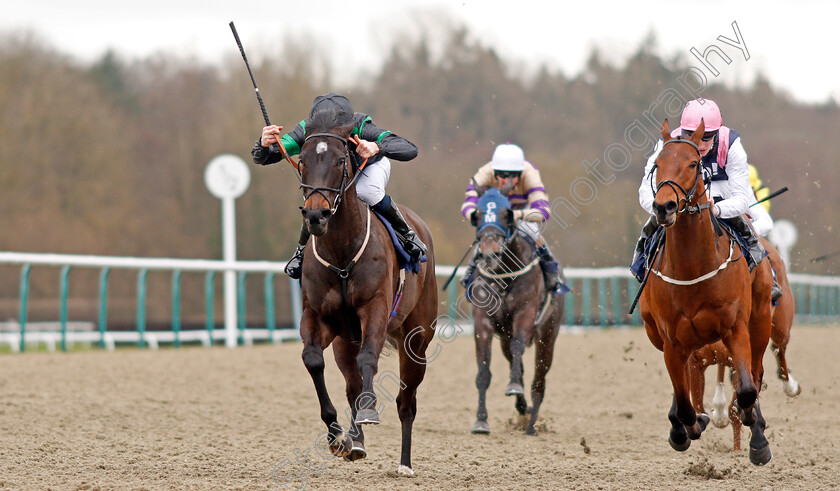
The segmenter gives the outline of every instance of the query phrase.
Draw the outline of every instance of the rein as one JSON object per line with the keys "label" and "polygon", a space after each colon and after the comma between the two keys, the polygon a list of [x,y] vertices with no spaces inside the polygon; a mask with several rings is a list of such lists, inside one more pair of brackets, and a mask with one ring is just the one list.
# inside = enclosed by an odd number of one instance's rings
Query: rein
{"label": "rein", "polygon": [[506,273],[499,274],[495,274],[488,271],[483,268],[481,264],[477,264],[477,270],[484,276],[491,279],[501,279],[514,278],[522,275],[530,271],[533,267],[539,263],[539,257],[537,257],[522,268],[518,270]]}

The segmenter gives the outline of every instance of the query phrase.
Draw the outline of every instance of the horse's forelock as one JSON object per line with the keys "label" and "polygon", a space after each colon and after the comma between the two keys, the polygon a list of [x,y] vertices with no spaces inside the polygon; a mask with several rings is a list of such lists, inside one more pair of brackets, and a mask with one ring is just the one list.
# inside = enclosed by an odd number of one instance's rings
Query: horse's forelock
{"label": "horse's forelock", "polygon": [[343,137],[347,137],[352,129],[352,115],[342,111],[328,110],[323,110],[315,113],[307,123],[306,132],[311,134],[316,133],[333,132],[334,129],[339,129],[338,134]]}

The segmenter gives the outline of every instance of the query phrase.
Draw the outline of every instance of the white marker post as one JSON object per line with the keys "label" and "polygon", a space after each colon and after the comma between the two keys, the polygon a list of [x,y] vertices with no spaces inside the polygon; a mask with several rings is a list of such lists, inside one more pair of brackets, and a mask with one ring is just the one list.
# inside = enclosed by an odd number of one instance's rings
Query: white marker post
{"label": "white marker post", "polygon": [[[232,154],[223,154],[215,157],[208,163],[204,176],[206,185],[211,193],[222,201],[223,260],[231,265],[236,261],[236,240],[234,200],[243,194],[250,184],[250,172],[245,162],[239,157]],[[226,347],[233,348],[237,346],[237,291],[236,274],[232,269],[224,272],[224,307],[225,341]]]}
{"label": "white marker post", "polygon": [[790,250],[797,241],[798,237],[797,229],[793,223],[787,220],[778,220],[774,222],[774,226],[768,237],[771,243],[776,245],[780,255],[787,268],[787,271],[790,272]]}

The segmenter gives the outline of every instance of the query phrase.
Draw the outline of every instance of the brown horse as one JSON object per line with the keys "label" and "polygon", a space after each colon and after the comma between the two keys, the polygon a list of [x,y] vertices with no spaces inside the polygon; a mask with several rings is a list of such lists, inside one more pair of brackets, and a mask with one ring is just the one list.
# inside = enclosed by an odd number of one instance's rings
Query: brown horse
{"label": "brown horse", "polygon": [[730,352],[736,372],[736,397],[742,423],[751,427],[750,460],[757,465],[766,464],[772,457],[768,442],[763,433],[766,424],[759,407],[758,396],[763,377],[763,356],[771,332],[770,295],[772,278],[768,262],[762,261],[750,273],[746,259],[738,260],[739,247],[726,234],[718,235],[713,227],[710,204],[702,185],[702,165],[699,147],[705,128],[703,121],[688,139],[671,137],[667,119],[662,126],[663,147],[656,160],[657,182],[653,207],[657,222],[665,228],[664,244],[652,262],[650,280],[642,292],[640,308],[648,337],[655,347],[664,352],[664,360],[675,392],[668,417],[672,425],[668,441],[674,450],[683,451],[689,447],[691,439],[698,439],[710,419],[705,413],[698,417],[691,403],[687,362],[691,353],[720,339]]}
{"label": "brown horse", "polygon": [[[381,394],[391,395],[381,385],[384,376],[400,384],[396,400],[402,431],[402,441],[399,474],[413,475],[410,456],[412,427],[416,412],[416,392],[425,375],[426,349],[434,335],[433,323],[438,309],[432,239],[428,227],[412,210],[402,207],[403,214],[428,248],[427,262],[421,264],[419,273],[405,275],[404,289],[396,311],[392,313],[402,274],[387,230],[357,196],[353,183],[357,174],[352,165],[348,145],[352,125],[336,126],[342,119],[332,112],[321,112],[313,116],[306,129],[307,136],[300,152],[301,179],[305,200],[302,210],[305,224],[314,237],[307,245],[301,282],[303,309],[300,332],[303,344],[302,359],[314,382],[320,405],[321,416],[329,432],[327,440],[334,455],[353,461],[367,456],[360,424],[378,424],[381,407],[376,406],[375,382]],[[324,349],[332,343],[336,364],[346,379],[346,393],[352,414],[348,430],[341,427],[324,382]],[[399,376],[386,371],[374,380],[378,370],[378,359],[388,336],[397,343],[399,351]]]}
{"label": "brown horse", "polygon": [[[478,365],[476,384],[479,394],[477,416],[472,432],[478,434],[488,434],[490,430],[487,420],[486,391],[491,380],[490,363],[493,334],[499,337],[503,353],[510,364],[510,380],[504,395],[515,396],[515,407],[522,419],[530,412],[525,434],[536,435],[535,425],[545,391],[545,379],[552,363],[554,346],[564,309],[564,303],[545,290],[541,271],[537,264],[539,259],[533,249],[516,229],[509,201],[495,189],[486,190],[477,188],[481,197],[476,212],[478,248],[476,278],[469,287],[475,328],[476,358]],[[523,384],[523,355],[526,347],[536,342],[535,374],[531,387],[532,406],[528,409]]]}
{"label": "brown horse", "polygon": [[[741,448],[741,422],[738,417],[735,398],[731,401],[728,411],[723,411],[726,404],[723,381],[726,367],[732,367],[728,349],[719,341],[693,353],[689,361],[689,374],[693,404],[696,412],[703,412],[703,394],[705,387],[705,369],[717,363],[717,385],[711,408],[711,420],[718,427],[725,427],[731,420],[733,431],[733,449],[738,452]],[[776,277],[783,293],[777,305],[771,307],[772,315],[771,348],[776,358],[778,369],[778,377],[782,380],[784,393],[790,397],[796,397],[801,391],[801,386],[793,377],[787,366],[785,354],[790,337],[790,329],[792,325],[795,311],[794,299],[787,276],[785,266],[777,250],[766,239],[760,239],[776,272]]]}

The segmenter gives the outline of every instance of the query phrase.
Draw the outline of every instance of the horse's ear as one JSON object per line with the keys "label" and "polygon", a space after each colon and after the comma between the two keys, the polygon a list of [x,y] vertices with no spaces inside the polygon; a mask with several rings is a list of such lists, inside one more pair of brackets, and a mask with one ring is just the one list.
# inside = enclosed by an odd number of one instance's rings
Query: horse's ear
{"label": "horse's ear", "polygon": [[664,143],[671,139],[670,129],[668,120],[669,119],[665,118],[661,126],[661,135]]}
{"label": "horse's ear", "polygon": [[704,119],[701,118],[700,123],[695,131],[691,134],[691,139],[695,144],[699,145],[704,135],[705,131],[705,126]]}
{"label": "horse's ear", "polygon": [[480,222],[481,222],[483,214],[483,211],[481,210],[476,209],[475,212],[470,215],[470,221],[472,225],[472,226],[477,227]]}
{"label": "horse's ear", "polygon": [[511,226],[513,226],[515,222],[514,217],[514,211],[510,208],[505,208],[505,213],[506,225],[513,227]]}
{"label": "horse's ear", "polygon": [[339,135],[345,138],[349,138],[354,128],[354,124],[352,121],[348,123],[338,127]]}

